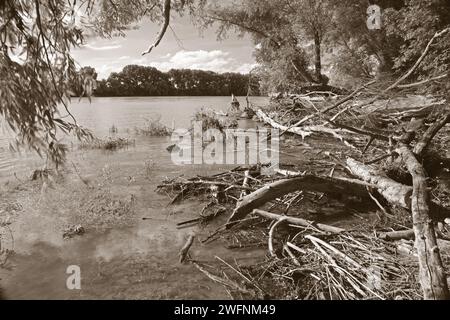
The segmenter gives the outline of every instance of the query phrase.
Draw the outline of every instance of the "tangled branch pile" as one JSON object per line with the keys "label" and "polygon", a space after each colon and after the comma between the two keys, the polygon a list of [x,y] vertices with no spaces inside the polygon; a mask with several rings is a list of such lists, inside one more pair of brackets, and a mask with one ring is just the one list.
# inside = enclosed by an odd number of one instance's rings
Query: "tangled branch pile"
{"label": "tangled branch pile", "polygon": [[[268,238],[269,259],[260,265],[235,267],[225,263],[237,278],[226,274],[218,275],[194,261],[197,268],[210,278],[224,285],[233,297],[293,297],[305,299],[440,299],[450,298],[447,280],[450,236],[448,224],[450,213],[448,198],[450,164],[448,147],[450,138],[446,126],[450,120],[450,109],[445,99],[407,95],[411,89],[429,83],[403,84],[429,51],[428,47],[411,70],[392,84],[385,85],[373,81],[344,97],[319,92],[288,96],[274,101],[269,109],[253,108],[260,121],[277,129],[291,141],[301,136],[300,148],[309,148],[300,161],[289,163],[289,170],[279,170],[276,176],[261,176],[260,166],[239,169],[209,177],[167,181],[159,188],[175,195],[172,204],[192,195],[204,194],[213,199],[208,207],[226,204],[222,212],[231,208],[231,213],[225,225],[208,236],[203,242],[221,238],[230,242],[230,247],[237,248],[260,245]],[[291,154],[298,151],[290,145],[285,147]],[[325,174],[323,163],[329,172]]]}

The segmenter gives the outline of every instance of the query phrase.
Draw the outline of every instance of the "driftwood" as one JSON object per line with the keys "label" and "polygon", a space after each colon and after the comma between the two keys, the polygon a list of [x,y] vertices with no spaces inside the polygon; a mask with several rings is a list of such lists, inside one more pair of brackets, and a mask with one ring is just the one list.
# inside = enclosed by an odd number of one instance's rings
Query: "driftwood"
{"label": "driftwood", "polygon": [[365,165],[351,158],[348,158],[346,163],[349,170],[356,176],[362,180],[377,186],[377,190],[387,201],[393,205],[399,206],[406,209],[410,209],[410,199],[412,192],[412,188],[404,185],[386,176],[380,171],[370,166]]}
{"label": "driftwood", "polygon": [[419,278],[425,299],[450,299],[450,295],[439,249],[434,228],[434,224],[430,216],[429,199],[425,170],[423,168],[407,145],[401,144],[397,151],[401,157],[413,179],[413,191],[411,201],[411,210],[413,221],[413,228],[415,236],[415,245],[417,250],[419,263]]}
{"label": "driftwood", "polygon": [[364,198],[369,198],[366,187],[371,185],[358,180],[321,177],[310,175],[306,175],[298,177],[279,180],[263,187],[244,197],[237,205],[227,223],[227,229],[234,225],[236,221],[241,220],[247,216],[253,210],[258,208],[266,203],[289,193],[300,190],[306,190],[326,193],[336,198],[340,199],[347,194]]}
{"label": "driftwood", "polygon": [[320,110],[316,113],[306,116],[302,119],[293,125],[288,128],[279,135],[281,135],[288,131],[289,131],[289,129],[297,127],[309,120],[310,120],[317,116],[322,115],[328,112],[337,108],[341,105],[349,101],[354,98],[357,94],[367,87],[376,82],[377,81],[372,81],[357,89],[353,92],[344,98],[324,110]]}
{"label": "driftwood", "polygon": [[[351,158],[347,158],[347,167],[353,174],[362,180],[376,186],[376,190],[392,205],[400,207],[409,210],[411,209],[411,197],[413,193],[413,188],[402,184],[386,176],[380,171],[370,166],[366,165]],[[435,220],[443,220],[446,218],[450,217],[450,210],[432,201],[430,204],[430,209],[431,217]]]}

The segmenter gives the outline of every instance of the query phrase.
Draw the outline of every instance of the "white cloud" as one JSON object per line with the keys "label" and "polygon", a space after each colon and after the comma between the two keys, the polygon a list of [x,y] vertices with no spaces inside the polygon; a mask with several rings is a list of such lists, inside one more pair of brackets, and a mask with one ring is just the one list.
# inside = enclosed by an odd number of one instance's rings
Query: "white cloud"
{"label": "white cloud", "polygon": [[224,52],[220,50],[204,51],[206,50],[190,51],[182,50],[173,54],[168,54],[161,57],[154,61],[149,62],[150,57],[141,57],[137,58],[128,56],[123,56],[115,60],[106,60],[102,59],[102,63],[97,64],[96,68],[100,79],[108,77],[111,72],[119,72],[127,65],[134,65],[151,66],[165,72],[171,69],[192,69],[212,71],[220,73],[229,72],[248,73],[258,64],[246,63],[242,63],[230,56],[230,52]]}
{"label": "white cloud", "polygon": [[241,64],[235,59],[231,57],[229,52],[225,52],[218,50],[207,51],[203,50],[191,51],[181,50],[171,56],[170,55],[165,57],[166,61],[152,62],[149,65],[154,67],[162,71],[167,71],[171,69],[193,69],[214,71],[219,73],[228,72],[240,72],[244,73],[250,70],[250,64]]}

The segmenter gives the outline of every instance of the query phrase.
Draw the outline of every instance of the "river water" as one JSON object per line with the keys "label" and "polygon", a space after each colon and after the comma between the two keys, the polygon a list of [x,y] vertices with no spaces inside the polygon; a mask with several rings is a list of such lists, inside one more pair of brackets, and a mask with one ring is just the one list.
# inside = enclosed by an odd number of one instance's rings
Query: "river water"
{"label": "river water", "polygon": [[[112,153],[96,150],[80,150],[73,145],[69,154],[65,177],[48,185],[29,184],[29,176],[34,170],[43,166],[44,160],[31,153],[13,154],[7,148],[10,137],[6,131],[0,135],[0,175],[2,203],[0,210],[0,218],[9,220],[13,239],[8,245],[15,250],[0,271],[0,297],[7,299],[99,299],[122,298],[149,299],[203,299],[228,298],[226,291],[206,277],[191,265],[179,265],[177,253],[193,229],[176,230],[176,223],[197,217],[202,207],[201,203],[191,200],[176,206],[167,206],[170,200],[167,196],[155,192],[156,186],[166,177],[205,175],[222,171],[224,167],[206,166],[178,166],[172,163],[166,148],[171,139],[136,136],[134,129],[144,126],[146,119],[161,118],[161,123],[178,128],[187,128],[195,111],[205,107],[227,111],[230,97],[145,97],[139,98],[94,98],[91,104],[86,100],[72,102],[71,109],[79,124],[89,128],[99,137],[109,137],[111,126],[117,127],[117,136],[135,139],[135,146]],[[192,249],[192,255],[198,260],[211,261],[217,256],[229,261],[243,263],[260,259],[264,253],[253,250],[230,251],[219,243],[203,246],[196,242]],[[97,213],[120,201],[133,203],[132,214],[102,216]],[[69,290],[66,285],[67,266],[78,265],[81,271],[81,290]],[[65,241],[61,235],[66,226],[80,223],[87,232],[83,235]],[[259,105],[267,104],[268,98],[251,98],[252,103]],[[80,177],[89,182],[89,187],[82,183]],[[245,121],[241,125],[248,126],[253,124]],[[243,106],[246,99],[238,98]],[[101,202],[102,210],[95,207]],[[1,236],[7,235],[4,227]]]}

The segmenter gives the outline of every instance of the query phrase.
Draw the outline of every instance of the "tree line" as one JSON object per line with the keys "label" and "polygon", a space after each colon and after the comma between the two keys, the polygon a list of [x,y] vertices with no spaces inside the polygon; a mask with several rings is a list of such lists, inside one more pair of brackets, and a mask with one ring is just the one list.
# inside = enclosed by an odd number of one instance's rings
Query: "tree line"
{"label": "tree line", "polygon": [[[167,72],[163,72],[153,67],[136,65],[127,65],[122,71],[111,73],[107,79],[101,80],[97,80],[95,91],[95,96],[104,97],[127,96],[210,96],[247,95],[249,85],[251,86],[250,91],[250,95],[260,95],[258,82],[256,78],[250,79],[250,74],[230,73],[219,73],[208,71],[185,69],[173,69]],[[83,67],[79,72],[73,84],[73,94],[79,97],[82,93],[81,79],[89,75],[96,80],[97,74],[94,68],[90,67]]]}

